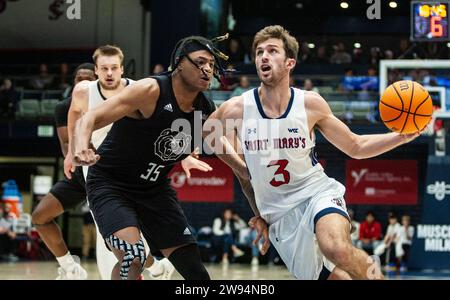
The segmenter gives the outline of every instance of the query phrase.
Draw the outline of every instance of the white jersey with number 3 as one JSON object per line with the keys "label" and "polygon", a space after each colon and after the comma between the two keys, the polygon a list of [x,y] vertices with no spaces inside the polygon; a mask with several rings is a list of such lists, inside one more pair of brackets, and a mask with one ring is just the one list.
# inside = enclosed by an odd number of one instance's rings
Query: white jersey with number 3
{"label": "white jersey with number 3", "polygon": [[240,138],[246,162],[251,178],[251,182],[255,193],[256,203],[261,215],[271,225],[301,203],[310,199],[320,192],[327,193],[326,189],[333,185],[332,193],[336,193],[336,188],[341,189],[342,195],[345,191],[344,186],[327,176],[314,154],[314,134],[309,129],[304,102],[304,91],[296,88],[291,88],[291,97],[285,113],[277,119],[268,118],[265,114],[258,93],[258,88],[246,92],[242,95],[244,103],[242,129],[240,133]]}

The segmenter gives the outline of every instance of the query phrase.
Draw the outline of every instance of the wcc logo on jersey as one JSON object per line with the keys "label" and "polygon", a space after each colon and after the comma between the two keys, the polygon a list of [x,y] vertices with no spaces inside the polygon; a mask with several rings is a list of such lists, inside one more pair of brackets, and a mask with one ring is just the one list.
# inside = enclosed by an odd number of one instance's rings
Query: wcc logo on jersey
{"label": "wcc logo on jersey", "polygon": [[155,154],[163,161],[177,160],[187,149],[190,144],[192,137],[182,132],[174,131],[169,128],[162,131],[160,135],[155,142],[154,145]]}

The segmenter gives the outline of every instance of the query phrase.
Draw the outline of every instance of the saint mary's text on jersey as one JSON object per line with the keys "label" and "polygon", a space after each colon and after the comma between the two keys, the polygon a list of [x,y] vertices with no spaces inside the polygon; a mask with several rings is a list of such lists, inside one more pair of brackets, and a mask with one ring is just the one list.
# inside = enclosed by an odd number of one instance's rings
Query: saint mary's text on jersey
{"label": "saint mary's text on jersey", "polygon": [[268,150],[270,146],[273,149],[296,149],[300,147],[304,149],[306,146],[306,139],[302,137],[291,137],[287,138],[277,138],[273,139],[271,146],[269,143],[269,139],[255,140],[246,140],[244,143],[247,151],[255,151]]}

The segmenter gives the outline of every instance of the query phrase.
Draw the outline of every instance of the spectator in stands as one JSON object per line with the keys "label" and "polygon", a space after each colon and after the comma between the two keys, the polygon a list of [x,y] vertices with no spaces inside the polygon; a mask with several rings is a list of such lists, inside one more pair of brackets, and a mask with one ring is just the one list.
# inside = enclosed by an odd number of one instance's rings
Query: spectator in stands
{"label": "spectator in stands", "polygon": [[308,78],[304,80],[303,86],[303,90],[308,91],[318,92],[318,90],[314,85],[311,79]]}
{"label": "spectator in stands", "polygon": [[234,257],[242,256],[245,253],[235,245],[238,239],[239,230],[246,227],[246,223],[235,213],[230,208],[226,208],[223,212],[222,216],[214,219],[213,226],[212,230],[216,244],[223,246],[222,263],[227,265],[229,262],[229,254],[233,254]]}
{"label": "spectator in stands", "polygon": [[374,67],[377,68],[379,64],[379,62],[382,57],[382,53],[379,47],[373,47],[370,49],[370,53],[369,64]]}
{"label": "spectator in stands", "polygon": [[156,64],[155,64],[152,70],[151,76],[152,75],[157,75],[165,71],[165,67],[162,64],[158,63]]}
{"label": "spectator in stands", "polygon": [[314,62],[314,59],[307,42],[303,42],[301,45],[300,53],[299,54],[299,58],[298,62],[303,63],[310,63]]}
{"label": "spectator in stands", "polygon": [[355,64],[366,64],[366,59],[364,56],[362,48],[355,48],[353,49],[352,58],[352,62]]}
{"label": "spectator in stands", "polygon": [[47,64],[41,64],[39,68],[40,72],[40,73],[32,78],[30,83],[32,88],[40,90],[52,88],[54,80],[54,76],[50,74],[49,73]]}
{"label": "spectator in stands", "polygon": [[212,81],[211,81],[209,89],[212,90],[220,90],[222,86],[221,82],[215,77],[213,77]]}
{"label": "spectator in stands", "polygon": [[61,63],[60,66],[60,72],[57,78],[57,83],[55,86],[56,89],[63,90],[71,86],[72,78],[71,79],[72,75],[69,72],[69,65],[66,63]]}
{"label": "spectator in stands", "polygon": [[328,64],[330,63],[330,59],[327,55],[326,47],[322,45],[317,48],[317,51],[315,57],[312,58],[312,63],[321,64]]}
{"label": "spectator in stands", "polygon": [[[260,246],[262,243],[260,240],[257,245],[253,244],[253,242],[255,239],[257,235],[257,233],[256,229],[252,228],[247,228],[247,232],[245,229],[241,229],[241,234],[246,234],[243,238],[244,243],[242,243],[251,247],[252,256],[251,265],[255,266],[259,265],[259,256]],[[242,236],[241,239],[242,241]]]}
{"label": "spectator in stands", "polygon": [[384,59],[394,59],[394,52],[392,50],[388,49],[387,48],[384,52]]}
{"label": "spectator in stands", "polygon": [[247,76],[243,75],[244,76],[240,76],[239,84],[233,91],[230,97],[240,96],[241,94],[250,89],[250,85],[249,80]]}
{"label": "spectator in stands", "polygon": [[0,203],[0,259],[8,261],[16,261],[19,259],[13,254],[14,248],[14,241],[16,237],[14,230],[14,224],[13,220],[3,207],[3,203]]}
{"label": "spectator in stands", "polygon": [[296,82],[294,77],[292,75],[289,79],[289,86],[292,87],[296,87]]}
{"label": "spectator in stands", "polygon": [[[378,91],[379,86],[379,81],[376,68],[374,66],[370,66],[367,72],[367,76],[366,76],[362,78],[361,79],[360,89],[363,91]],[[365,98],[363,98],[359,97],[360,100],[369,100]]]}
{"label": "spectator in stands", "polygon": [[366,251],[369,255],[373,254],[373,250],[381,243],[382,232],[381,234],[381,224],[377,221],[373,212],[367,212],[365,221],[361,223],[360,228],[359,236],[358,247]]}
{"label": "spectator in stands", "polygon": [[400,272],[406,272],[407,270],[408,259],[414,233],[414,227],[410,223],[410,215],[402,215],[402,223],[399,229],[398,233],[398,237],[396,251],[397,257],[400,263]]}
{"label": "spectator in stands", "polygon": [[416,47],[411,47],[411,46],[408,39],[404,38],[400,40],[399,45],[399,49],[397,57],[399,59],[417,59],[421,58],[418,52]]}
{"label": "spectator in stands", "polygon": [[414,81],[421,82],[421,80],[420,73],[418,69],[411,69],[413,70],[409,70],[407,75],[402,78],[405,80],[410,80]]}
{"label": "spectator in stands", "polygon": [[13,118],[16,110],[19,99],[19,93],[14,88],[10,79],[7,78],[0,82],[0,117]]}
{"label": "spectator in stands", "polygon": [[359,239],[360,223],[354,219],[354,212],[352,209],[348,209],[347,211],[350,219],[352,228],[351,229],[351,238],[353,245],[357,245]]}
{"label": "spectator in stands", "polygon": [[5,203],[4,206],[4,217],[13,224],[17,221],[18,217],[19,216],[14,213],[11,203]]}
{"label": "spectator in stands", "polygon": [[390,69],[388,72],[388,83],[389,85],[399,80],[401,80],[402,75],[400,71],[397,69]]}
{"label": "spectator in stands", "polygon": [[339,84],[338,89],[339,91],[344,92],[349,92],[354,90],[353,79],[355,72],[352,68],[346,68],[342,82]]}
{"label": "spectator in stands", "polygon": [[396,272],[396,244],[398,240],[399,231],[401,227],[398,221],[396,214],[390,211],[388,218],[389,223],[383,241],[383,246],[386,250],[386,262],[388,265],[387,271]]}
{"label": "spectator in stands", "polygon": [[367,71],[367,75],[373,77],[377,77],[377,68],[373,66],[369,67]]}
{"label": "spectator in stands", "polygon": [[334,52],[330,59],[330,62],[333,64],[348,64],[352,62],[352,59],[349,53],[347,53],[345,47],[344,43],[340,42],[338,45],[333,46]]}
{"label": "spectator in stands", "polygon": [[227,53],[229,57],[228,61],[232,64],[239,64],[244,62],[245,60],[246,53],[243,47],[241,42],[237,39],[232,37],[229,41]]}
{"label": "spectator in stands", "polygon": [[[236,88],[237,88],[239,84],[239,80],[235,75],[233,72],[231,72],[225,76],[222,76],[221,79],[221,90],[228,91],[232,91]],[[234,66],[235,65],[230,64],[227,66],[227,70],[231,71],[235,69]]]}
{"label": "spectator in stands", "polygon": [[89,257],[90,252],[91,248],[95,250],[96,246],[96,242],[97,238],[96,233],[96,229],[94,221],[88,205],[89,204],[85,203],[82,208],[83,216],[83,226],[82,231],[83,235],[82,252],[82,258],[84,259],[88,259]]}

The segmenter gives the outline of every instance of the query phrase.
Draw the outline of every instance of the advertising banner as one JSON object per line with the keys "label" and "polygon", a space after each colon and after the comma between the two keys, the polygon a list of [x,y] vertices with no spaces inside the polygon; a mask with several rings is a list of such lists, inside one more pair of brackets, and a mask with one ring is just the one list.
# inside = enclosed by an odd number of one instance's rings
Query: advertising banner
{"label": "advertising banner", "polygon": [[417,204],[418,189],[417,186],[417,161],[413,160],[347,160],[346,165],[346,187],[347,191],[345,196],[347,204],[379,204],[402,205],[413,205]]}
{"label": "advertising banner", "polygon": [[425,194],[423,200],[421,222],[416,227],[416,233],[413,238],[409,267],[415,269],[450,269],[450,158],[447,156],[442,157],[434,156],[430,156],[428,160],[427,174],[425,190]]}
{"label": "advertising banner", "polygon": [[207,172],[202,172],[198,170],[191,170],[191,178],[187,178],[180,164],[176,165],[169,174],[169,178],[171,179],[171,183],[177,192],[178,198],[181,202],[222,202],[229,203],[233,202],[234,196],[233,184],[234,182],[234,175],[231,169],[225,164],[217,158],[211,158],[203,159],[202,160],[210,165],[214,170]]}

